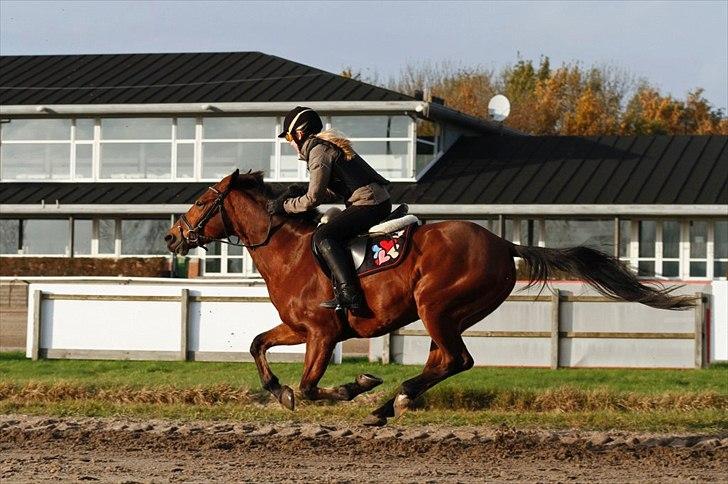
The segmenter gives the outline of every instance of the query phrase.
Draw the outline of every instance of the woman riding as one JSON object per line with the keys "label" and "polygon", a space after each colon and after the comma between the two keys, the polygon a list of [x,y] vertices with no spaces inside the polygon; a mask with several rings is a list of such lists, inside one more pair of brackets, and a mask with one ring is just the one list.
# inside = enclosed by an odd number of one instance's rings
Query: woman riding
{"label": "woman riding", "polygon": [[278,137],[286,139],[297,152],[301,160],[306,161],[310,177],[307,192],[302,196],[269,202],[268,212],[280,215],[305,212],[323,203],[332,201],[339,197],[345,199],[346,209],[325,224],[321,224],[314,233],[314,243],[320,255],[330,268],[334,281],[334,299],[321,303],[322,307],[334,309],[338,306],[355,310],[364,308],[364,300],[350,253],[346,248],[346,241],[367,230],[387,217],[391,210],[390,195],[385,187],[390,182],[380,175],[353,150],[349,141],[331,131],[322,131],[323,125],[320,117],[313,109],[298,106],[285,116],[283,132]]}

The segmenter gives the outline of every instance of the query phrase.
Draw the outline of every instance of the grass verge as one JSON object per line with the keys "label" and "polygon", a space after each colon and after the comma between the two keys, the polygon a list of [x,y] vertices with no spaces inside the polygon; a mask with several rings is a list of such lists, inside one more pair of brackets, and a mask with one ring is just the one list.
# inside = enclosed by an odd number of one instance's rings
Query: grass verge
{"label": "grass verge", "polygon": [[[390,395],[402,381],[419,373],[420,367],[375,364],[362,360],[352,360],[330,367],[322,384],[328,386],[348,382],[358,373],[372,373],[384,378],[386,383],[375,392],[350,403],[301,402],[294,413],[281,409],[260,387],[254,365],[243,363],[161,362],[46,360],[33,363],[18,353],[0,354],[0,412],[84,416],[130,416],[143,418],[218,419],[270,422],[283,421],[308,421],[336,423],[357,423],[380,401]],[[440,384],[418,403],[420,410],[407,413],[398,423],[404,425],[414,424],[483,425],[505,424],[529,427],[720,432],[728,429],[728,365],[704,370],[553,370],[514,368],[476,368]],[[273,368],[282,381],[295,387],[302,369],[300,364],[274,364]]]}

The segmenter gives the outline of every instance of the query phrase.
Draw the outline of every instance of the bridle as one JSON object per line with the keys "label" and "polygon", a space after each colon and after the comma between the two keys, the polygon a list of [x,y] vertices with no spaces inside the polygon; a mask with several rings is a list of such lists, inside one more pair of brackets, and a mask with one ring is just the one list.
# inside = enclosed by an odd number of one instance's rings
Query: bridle
{"label": "bridle", "polygon": [[[224,207],[224,201],[230,191],[230,186],[224,191],[220,191],[211,185],[208,189],[212,191],[217,195],[213,202],[208,207],[194,227],[188,220],[185,214],[182,214],[179,219],[179,228],[180,236],[188,247],[200,247],[207,251],[205,244],[216,241],[236,246],[240,246],[248,248],[254,248],[262,246],[268,243],[273,231],[272,215],[269,214],[268,229],[265,236],[262,241],[254,244],[246,244],[241,241],[239,237],[233,234],[232,236],[236,237],[237,242],[233,242],[228,227],[228,217]],[[218,239],[207,237],[201,234],[205,226],[218,212],[221,216],[225,235],[223,239]],[[188,231],[186,236],[184,233],[183,224]]]}

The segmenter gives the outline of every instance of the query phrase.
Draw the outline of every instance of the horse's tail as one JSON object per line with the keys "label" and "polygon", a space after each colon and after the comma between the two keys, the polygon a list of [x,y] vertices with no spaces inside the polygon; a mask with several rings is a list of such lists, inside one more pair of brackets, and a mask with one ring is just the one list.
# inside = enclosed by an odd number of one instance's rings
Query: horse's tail
{"label": "horse's tail", "polygon": [[559,249],[514,245],[512,244],[512,255],[523,258],[528,265],[529,279],[528,288],[542,282],[542,288],[555,271],[559,271],[566,275],[584,280],[605,297],[640,303],[660,309],[679,310],[689,309],[694,306],[694,298],[690,296],[680,296],[670,295],[677,287],[667,288],[642,284],[629,267],[616,258],[600,251],[583,246]]}

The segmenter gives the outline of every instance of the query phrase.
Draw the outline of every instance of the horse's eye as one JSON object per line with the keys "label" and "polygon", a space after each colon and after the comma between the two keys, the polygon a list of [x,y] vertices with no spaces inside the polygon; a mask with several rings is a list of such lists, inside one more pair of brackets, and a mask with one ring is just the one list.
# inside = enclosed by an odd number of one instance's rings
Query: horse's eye
{"label": "horse's eye", "polygon": [[198,200],[198,201],[195,202],[195,205],[199,207],[200,207],[204,206],[204,202]]}

